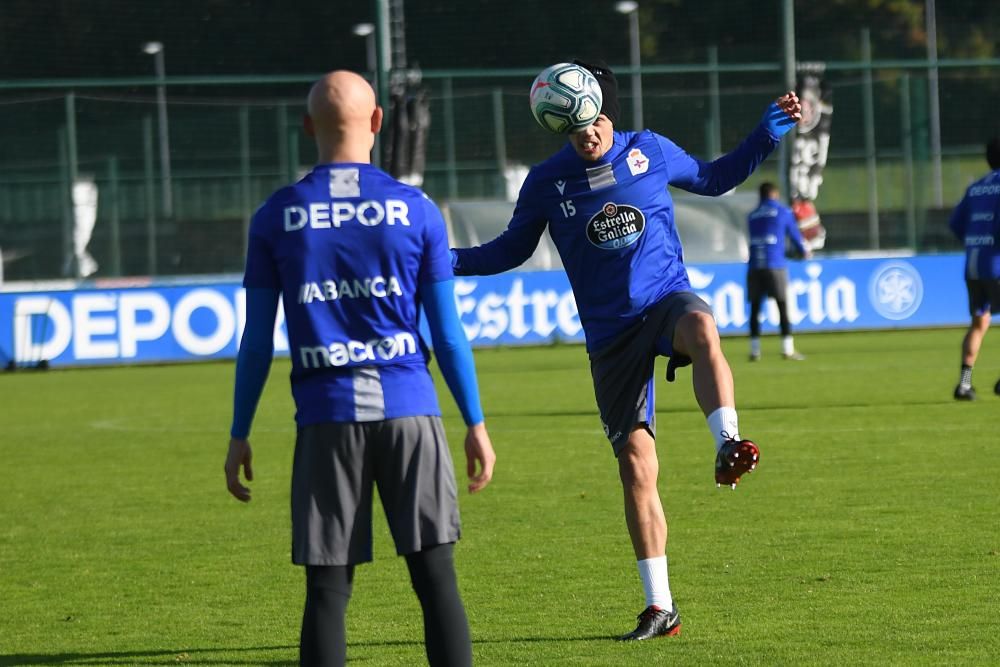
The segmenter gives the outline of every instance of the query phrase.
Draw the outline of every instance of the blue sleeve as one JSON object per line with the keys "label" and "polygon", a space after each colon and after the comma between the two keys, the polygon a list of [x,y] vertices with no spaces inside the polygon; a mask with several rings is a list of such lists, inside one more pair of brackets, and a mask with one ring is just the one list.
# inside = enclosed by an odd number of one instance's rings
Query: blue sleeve
{"label": "blue sleeve", "polygon": [[251,220],[243,285],[247,288],[266,288],[280,290],[280,281],[267,236],[268,209],[266,205],[258,210]]}
{"label": "blue sleeve", "polygon": [[430,199],[424,196],[423,200],[424,214],[424,247],[418,279],[418,285],[427,282],[436,282],[453,278],[452,257],[449,250],[446,225],[439,209]]}
{"label": "blue sleeve", "polygon": [[794,245],[801,256],[804,256],[807,250],[799,228],[798,223],[793,212],[788,207],[781,207],[781,215],[784,221],[786,232]]}
{"label": "blue sleeve", "polygon": [[454,279],[430,283],[422,283],[419,289],[421,300],[426,314],[431,336],[433,349],[443,376],[457,404],[465,422],[469,426],[482,422],[484,418],[481,408],[476,375],[472,352],[455,307],[454,296]]}
{"label": "blue sleeve", "polygon": [[485,244],[471,248],[455,249],[451,251],[452,266],[456,275],[493,275],[516,267],[524,263],[532,255],[547,224],[547,220],[533,206],[533,197],[530,191],[531,173],[521,188],[513,215],[506,230],[493,240]]}
{"label": "blue sleeve", "polygon": [[235,380],[233,415],[231,437],[243,439],[248,436],[255,412],[268,375],[273,355],[273,341],[275,321],[280,293],[276,290],[265,288],[247,288],[246,293],[246,322],[237,358]]}
{"label": "blue sleeve", "polygon": [[667,164],[669,184],[695,194],[717,196],[729,191],[746,180],[753,172],[770,154],[778,144],[778,140],[771,136],[763,125],[758,125],[736,149],[711,162],[702,161],[692,156],[665,137],[656,135]]}
{"label": "blue sleeve", "polygon": [[965,226],[967,218],[966,213],[968,199],[964,196],[952,213],[949,219],[949,227],[958,240],[964,244]]}

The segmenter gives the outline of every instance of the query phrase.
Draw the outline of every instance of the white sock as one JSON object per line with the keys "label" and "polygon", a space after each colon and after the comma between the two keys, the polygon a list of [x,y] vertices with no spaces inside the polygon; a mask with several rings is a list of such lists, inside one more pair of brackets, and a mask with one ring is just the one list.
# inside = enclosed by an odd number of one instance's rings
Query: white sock
{"label": "white sock", "polygon": [[786,336],[782,338],[782,346],[783,354],[788,355],[794,354],[795,351],[792,336]]}
{"label": "white sock", "polygon": [[732,439],[739,440],[738,423],[737,413],[735,407],[721,407],[714,411],[707,417],[707,421],[709,429],[715,439],[716,450],[721,449],[723,443],[728,439]]}
{"label": "white sock", "polygon": [[752,355],[761,355],[761,345],[760,338],[752,337],[750,340],[750,350]]}
{"label": "white sock", "polygon": [[637,561],[639,573],[646,596],[646,606],[655,605],[665,610],[670,610],[673,604],[671,592],[669,587],[667,559],[666,555]]}

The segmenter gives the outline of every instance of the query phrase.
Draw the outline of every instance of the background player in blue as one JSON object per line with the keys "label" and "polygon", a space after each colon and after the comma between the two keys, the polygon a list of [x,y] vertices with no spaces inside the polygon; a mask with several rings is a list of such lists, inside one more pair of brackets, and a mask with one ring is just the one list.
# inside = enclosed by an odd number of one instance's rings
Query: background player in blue
{"label": "background player in blue", "polygon": [[371,150],[383,116],[371,86],[357,74],[340,70],[322,77],[309,92],[306,129],[316,140],[319,164],[297,184],[276,191],[255,214],[251,225],[244,285],[247,289],[247,321],[237,362],[233,422],[225,470],[230,493],[246,502],[251,493],[239,480],[239,468],[252,480],[251,449],[246,437],[271,363],[276,310],[280,297],[284,305],[292,363],[291,380],[298,428],[292,474],[292,561],[306,567],[306,597],[299,655],[302,665],[343,665],[346,651],[344,621],[356,564],[371,561],[372,486],[376,484],[398,553],[405,556],[413,587],[423,608],[426,650],[430,665],[469,665],[472,659],[467,619],[457,586],[453,562],[453,543],[460,537],[454,473],[428,365],[428,353],[418,334],[418,306],[424,305],[439,365],[468,427],[465,444],[471,493],[484,488],[491,479],[495,456],[484,425],[471,352],[454,305],[453,279],[444,222],[437,207],[418,189],[400,183],[369,164]]}
{"label": "background player in blue", "polygon": [[788,280],[786,249],[786,238],[791,240],[799,255],[807,259],[811,257],[811,251],[804,243],[793,212],[779,201],[779,190],[773,183],[765,182],[759,187],[760,203],[748,216],[749,240],[749,255],[747,282],[748,299],[750,303],[750,361],[758,361],[761,357],[760,332],[760,315],[761,307],[768,295],[775,300],[778,308],[783,358],[791,360],[803,360],[804,356],[795,351],[787,309],[786,295]]}
{"label": "background player in blue", "polygon": [[[962,342],[962,364],[959,382],[954,391],[954,398],[958,400],[975,400],[977,394],[972,386],[972,372],[983,339],[990,325],[992,308],[1000,308],[1000,252],[996,246],[1000,241],[1000,137],[995,137],[987,143],[986,156],[991,172],[972,184],[954,210],[949,222],[951,230],[966,247],[965,276],[971,322]],[[993,390],[1000,396],[1000,379]]]}
{"label": "background player in blue", "polygon": [[509,227],[496,239],[476,248],[452,250],[456,275],[494,274],[516,267],[530,257],[546,227],[557,247],[573,290],[585,335],[601,420],[616,455],[624,493],[625,517],[647,599],[636,629],[621,639],[638,640],[678,633],[681,622],[669,588],[666,554],[666,521],[657,488],[658,463],[654,438],[653,370],[656,355],[670,356],[666,376],[673,381],[675,369],[693,362],[693,389],[716,443],[716,482],[732,486],[757,464],[757,446],[739,437],[732,374],[724,356],[711,308],[690,289],[667,185],[673,185],[698,194],[721,195],[746,179],[777,145],[781,136],[799,120],[801,108],[795,93],[788,93],[769,106],[762,121],[736,150],[712,162],[699,161],[665,137],[647,130],[638,133],[613,130],[620,116],[615,75],[603,63],[587,64],[576,61],[595,74],[604,93],[601,114],[593,125],[569,136],[569,144],[549,159],[531,169],[523,185]]}

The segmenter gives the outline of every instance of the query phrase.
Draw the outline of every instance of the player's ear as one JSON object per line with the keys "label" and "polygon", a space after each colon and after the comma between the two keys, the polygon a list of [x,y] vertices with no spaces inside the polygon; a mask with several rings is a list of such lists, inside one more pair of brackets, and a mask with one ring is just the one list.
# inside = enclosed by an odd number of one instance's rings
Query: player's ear
{"label": "player's ear", "polygon": [[371,117],[371,130],[373,134],[378,134],[381,128],[383,119],[383,108],[377,105]]}
{"label": "player's ear", "polygon": [[308,114],[303,114],[303,128],[306,135],[310,137],[315,137],[315,130],[313,122],[311,118]]}

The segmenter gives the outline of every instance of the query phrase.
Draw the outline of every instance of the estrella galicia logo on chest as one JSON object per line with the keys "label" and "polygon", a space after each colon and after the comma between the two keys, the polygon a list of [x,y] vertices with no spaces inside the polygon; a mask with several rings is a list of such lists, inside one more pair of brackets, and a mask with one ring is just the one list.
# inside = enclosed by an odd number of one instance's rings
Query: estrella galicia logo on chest
{"label": "estrella galicia logo on chest", "polygon": [[635,242],[643,233],[645,226],[645,218],[642,211],[630,205],[608,202],[588,221],[586,231],[588,239],[591,243],[601,249],[612,250],[623,248]]}

